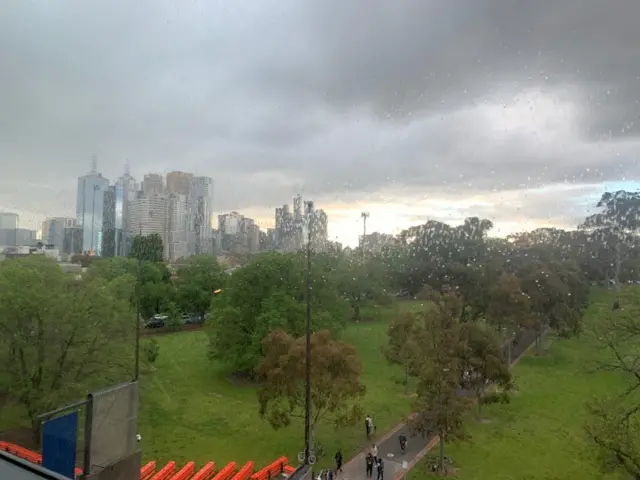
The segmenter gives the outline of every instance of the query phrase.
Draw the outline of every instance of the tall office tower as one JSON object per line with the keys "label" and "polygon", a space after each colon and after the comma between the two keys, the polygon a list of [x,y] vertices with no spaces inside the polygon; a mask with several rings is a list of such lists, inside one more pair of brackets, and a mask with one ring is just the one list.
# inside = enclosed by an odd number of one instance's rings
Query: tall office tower
{"label": "tall office tower", "polygon": [[190,223],[189,236],[189,251],[191,255],[207,254],[211,254],[211,245],[213,205],[213,182],[211,178],[207,177],[194,177],[190,179],[190,185],[188,199],[188,215]]}
{"label": "tall office tower", "polygon": [[189,256],[188,237],[190,225],[188,213],[188,196],[183,194],[175,193],[171,193],[168,198],[167,235],[167,257],[170,262],[175,262]]}
{"label": "tall office tower", "polygon": [[138,186],[136,180],[130,174],[129,166],[127,162],[124,174],[116,181],[116,186],[122,187],[123,193],[123,205],[122,209],[123,223],[122,255],[127,256],[130,250],[132,240],[135,235],[128,225],[128,221],[130,217],[129,212],[129,206],[131,202],[137,198],[138,190]]}
{"label": "tall office tower", "polygon": [[159,234],[163,243],[165,257],[168,257],[167,234],[167,216],[168,210],[166,197],[161,195],[141,195],[131,202],[129,207],[129,225],[132,231],[137,235],[142,235]]}
{"label": "tall office tower", "polygon": [[298,194],[293,197],[293,211],[294,219],[297,223],[298,222],[302,221],[303,215],[303,213],[302,198],[300,194]]}
{"label": "tall office tower", "polygon": [[164,185],[164,180],[161,174],[145,174],[144,177],[141,190],[145,196],[158,195],[163,195],[165,190]]}
{"label": "tall office tower", "polygon": [[125,255],[124,240],[124,185],[116,184],[108,188],[104,195],[103,218],[103,229],[102,256],[109,257]]}
{"label": "tall office tower", "polygon": [[311,228],[311,240],[313,249],[317,251],[325,251],[328,247],[328,216],[322,209],[312,210],[309,223],[309,228]]}
{"label": "tall office tower", "polygon": [[76,225],[83,230],[83,237],[82,250],[92,254],[101,255],[103,231],[102,232],[103,216],[104,193],[108,188],[110,182],[97,171],[97,162],[95,156],[92,161],[92,170],[87,174],[78,178],[76,212]]}
{"label": "tall office tower", "polygon": [[63,252],[64,248],[65,229],[75,227],[76,223],[76,218],[60,217],[46,218],[42,224],[42,233],[41,239],[45,244],[52,245],[61,252]]}
{"label": "tall office tower", "polygon": [[184,172],[175,171],[169,172],[166,176],[166,189],[168,193],[172,193],[184,195],[188,195],[189,193],[191,178],[193,178],[193,174]]}
{"label": "tall office tower", "polygon": [[17,229],[19,226],[19,218],[18,214],[14,213],[4,212],[0,212],[0,230],[6,230]]}

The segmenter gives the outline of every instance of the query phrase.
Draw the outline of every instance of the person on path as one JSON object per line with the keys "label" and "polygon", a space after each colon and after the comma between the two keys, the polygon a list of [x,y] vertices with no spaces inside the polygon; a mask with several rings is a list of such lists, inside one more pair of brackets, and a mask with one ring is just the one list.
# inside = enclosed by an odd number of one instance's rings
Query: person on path
{"label": "person on path", "polygon": [[371,438],[375,428],[372,419],[370,415],[367,415],[365,419],[365,423],[366,435],[368,440],[371,440]]}
{"label": "person on path", "polygon": [[326,480],[334,480],[334,474],[332,470],[328,468],[326,476]]}
{"label": "person on path", "polygon": [[371,479],[373,472],[374,459],[371,453],[370,451],[367,455],[365,460],[366,464],[366,477]]}
{"label": "person on path", "polygon": [[336,473],[338,472],[342,472],[342,468],[343,458],[341,451],[342,450],[338,450],[335,455],[336,469]]}
{"label": "person on path", "polygon": [[377,480],[384,480],[384,464],[382,458],[379,458],[377,462]]}
{"label": "person on path", "polygon": [[378,449],[375,443],[374,443],[371,448],[370,452],[374,459],[374,461],[377,461],[378,457]]}
{"label": "person on path", "polygon": [[401,451],[403,455],[406,453],[407,439],[405,435],[404,434],[400,434],[399,436],[399,440]]}

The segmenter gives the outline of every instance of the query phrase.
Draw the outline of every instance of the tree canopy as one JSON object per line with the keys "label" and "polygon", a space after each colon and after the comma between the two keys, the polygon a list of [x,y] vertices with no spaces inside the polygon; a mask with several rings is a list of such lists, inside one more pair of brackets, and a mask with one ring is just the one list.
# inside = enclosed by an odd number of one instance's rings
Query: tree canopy
{"label": "tree canopy", "polygon": [[[343,342],[332,340],[329,330],[322,330],[311,335],[311,395],[312,413],[310,425],[313,429],[320,420],[330,422],[336,427],[354,424],[363,417],[363,411],[359,403],[366,390],[360,379],[362,365],[353,347]],[[258,393],[261,417],[266,418],[275,429],[288,426],[294,418],[304,419],[305,405],[306,337],[295,338],[281,329],[274,329],[263,341],[264,355],[257,368],[257,372],[262,380]]]}
{"label": "tree canopy", "polygon": [[[210,358],[228,363],[236,370],[251,373],[257,365],[263,353],[263,339],[274,329],[281,328],[297,338],[304,333],[306,314],[306,260],[303,254],[285,254],[270,252],[253,258],[248,265],[237,270],[231,276],[223,292],[214,298],[207,330],[210,338]],[[311,285],[312,330],[317,331],[326,329],[336,336],[343,329],[349,316],[349,306],[346,300],[340,296],[334,276],[316,263],[312,264]]]}
{"label": "tree canopy", "polygon": [[9,392],[25,409],[30,419],[37,441],[40,424],[39,415],[70,401],[74,401],[89,388],[104,387],[107,383],[133,378],[133,339],[136,322],[131,303],[121,294],[134,288],[133,278],[124,276],[111,280],[96,278],[79,280],[67,274],[53,261],[40,255],[0,262],[0,372],[0,389]]}

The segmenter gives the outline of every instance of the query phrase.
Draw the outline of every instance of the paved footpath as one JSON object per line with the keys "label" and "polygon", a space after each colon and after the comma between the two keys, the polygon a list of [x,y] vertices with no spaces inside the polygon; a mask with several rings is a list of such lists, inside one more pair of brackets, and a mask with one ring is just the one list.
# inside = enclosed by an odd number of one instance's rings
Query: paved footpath
{"label": "paved footpath", "polygon": [[[407,425],[403,423],[383,435],[375,437],[364,450],[343,465],[343,472],[337,476],[337,480],[367,480],[365,466],[365,458],[374,441],[378,448],[378,455],[384,459],[384,480],[401,480],[439,441],[438,436],[423,437],[418,435],[412,436]],[[525,331],[521,335],[517,346],[512,347],[512,361],[511,366],[513,367],[529,348],[534,345],[535,335],[532,331]],[[402,455],[398,437],[403,432],[408,440],[406,453]],[[374,466],[373,480],[377,479],[377,473]],[[464,395],[468,392],[459,392]]]}

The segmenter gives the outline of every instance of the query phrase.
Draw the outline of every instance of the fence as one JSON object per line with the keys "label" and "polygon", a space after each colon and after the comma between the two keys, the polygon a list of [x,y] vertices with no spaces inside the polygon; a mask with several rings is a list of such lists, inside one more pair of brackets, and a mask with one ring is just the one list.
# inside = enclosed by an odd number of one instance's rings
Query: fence
{"label": "fence", "polygon": [[[47,441],[52,442],[59,441],[54,450],[60,451],[64,450],[63,457],[56,460],[60,463],[65,463],[70,456],[68,448],[61,450],[60,441],[75,445],[76,474],[83,473],[84,477],[98,473],[116,463],[134,454],[137,449],[139,386],[137,381],[124,383],[88,394],[86,399],[44,414],[39,417],[43,424],[43,457],[45,457]],[[46,440],[47,425],[55,426],[52,440]],[[68,431],[72,424],[76,429],[75,438],[71,439],[72,435]],[[74,415],[77,419],[74,424]]]}

